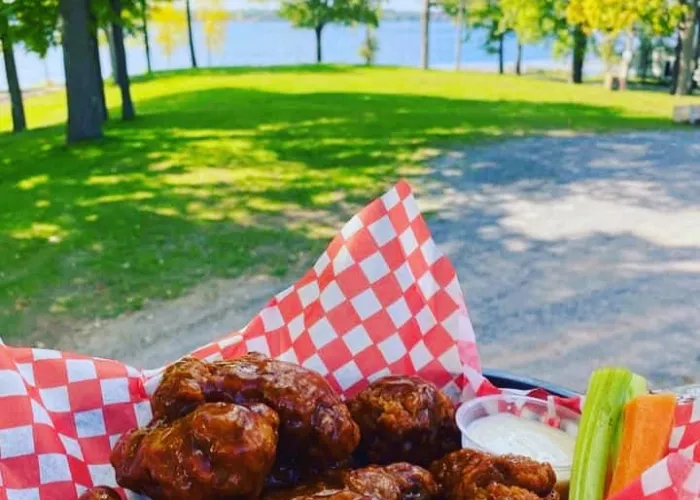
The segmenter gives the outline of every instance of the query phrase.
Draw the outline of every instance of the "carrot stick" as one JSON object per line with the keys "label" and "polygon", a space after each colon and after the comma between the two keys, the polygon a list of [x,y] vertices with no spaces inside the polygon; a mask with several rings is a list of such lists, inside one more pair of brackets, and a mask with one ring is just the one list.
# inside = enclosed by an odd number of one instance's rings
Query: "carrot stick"
{"label": "carrot stick", "polygon": [[614,469],[613,476],[608,495],[612,496],[636,479],[646,470],[666,455],[671,431],[672,430],[676,399],[675,394],[644,394],[636,397],[626,404],[623,411],[622,435],[618,459]]}

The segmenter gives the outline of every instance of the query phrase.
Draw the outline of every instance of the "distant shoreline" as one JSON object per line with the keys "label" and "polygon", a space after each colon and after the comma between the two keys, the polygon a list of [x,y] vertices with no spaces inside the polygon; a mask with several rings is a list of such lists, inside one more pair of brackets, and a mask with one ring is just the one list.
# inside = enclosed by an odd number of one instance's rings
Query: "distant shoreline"
{"label": "distant shoreline", "polygon": [[[279,16],[277,10],[267,9],[247,9],[242,11],[230,11],[230,20],[239,21],[251,21],[255,22],[272,21],[279,21],[288,23],[289,21]],[[382,10],[380,22],[391,21],[412,21],[419,22],[421,18],[420,12],[389,10]],[[452,18],[440,10],[431,10],[431,21],[452,21]],[[196,8],[194,14],[195,18],[199,18]]]}

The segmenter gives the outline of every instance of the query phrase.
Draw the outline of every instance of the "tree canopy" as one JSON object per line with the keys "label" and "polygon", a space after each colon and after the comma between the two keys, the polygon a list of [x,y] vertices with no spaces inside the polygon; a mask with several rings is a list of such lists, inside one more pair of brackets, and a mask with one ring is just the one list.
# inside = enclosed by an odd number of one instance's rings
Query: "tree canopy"
{"label": "tree canopy", "polygon": [[567,19],[572,23],[581,25],[588,33],[597,32],[610,36],[616,36],[643,26],[649,28],[652,33],[662,35],[667,35],[677,27],[684,10],[683,4],[676,0],[570,0],[567,9]]}
{"label": "tree canopy", "polygon": [[378,12],[369,0],[283,0],[280,7],[280,15],[291,22],[294,26],[304,28],[319,28],[331,23],[346,24],[361,23],[373,25],[378,25]]}

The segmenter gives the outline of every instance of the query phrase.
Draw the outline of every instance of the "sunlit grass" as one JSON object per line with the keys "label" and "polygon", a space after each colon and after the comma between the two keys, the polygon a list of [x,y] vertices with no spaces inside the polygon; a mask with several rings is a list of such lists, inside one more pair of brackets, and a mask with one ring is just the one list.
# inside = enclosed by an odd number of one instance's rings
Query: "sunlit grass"
{"label": "sunlit grass", "polygon": [[[206,279],[236,276],[247,271],[281,273],[316,254],[336,228],[359,205],[375,196],[400,176],[418,175],[422,161],[444,146],[549,131],[598,131],[669,127],[674,98],[658,92],[609,93],[596,86],[576,87],[561,83],[486,74],[462,74],[386,68],[318,67],[218,70],[170,73],[139,80],[132,85],[139,118],[133,123],[119,122],[117,89],[107,89],[111,116],[104,141],[67,148],[64,144],[65,97],[61,92],[29,98],[26,108],[30,132],[18,136],[0,134],[0,313],[4,337],[49,330],[63,319],[114,315],[141,307],[149,300],[174,297]],[[0,131],[10,130],[8,103],[0,103]]]}

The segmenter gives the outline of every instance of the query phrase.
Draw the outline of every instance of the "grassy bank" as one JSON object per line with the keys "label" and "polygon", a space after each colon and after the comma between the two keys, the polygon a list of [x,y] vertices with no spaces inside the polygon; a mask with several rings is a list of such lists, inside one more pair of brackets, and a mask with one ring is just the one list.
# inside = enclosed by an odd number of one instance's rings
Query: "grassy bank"
{"label": "grassy bank", "polygon": [[561,83],[487,74],[459,74],[401,69],[376,69],[326,66],[270,69],[242,69],[170,73],[134,82],[133,93],[139,118],[131,123],[119,123],[115,88],[107,93],[112,115],[102,142],[67,148],[64,143],[65,96],[59,92],[30,98],[26,103],[29,126],[36,129],[17,137],[5,132],[10,129],[8,103],[0,102],[0,314],[6,339],[59,329],[77,319],[112,315],[141,307],[149,300],[174,297],[203,280],[238,275],[246,271],[280,273],[314,255],[345,216],[385,188],[399,176],[418,174],[421,160],[438,147],[555,130],[600,132],[630,129],[669,128],[674,98],[656,92],[610,93],[593,86],[576,87]]}

